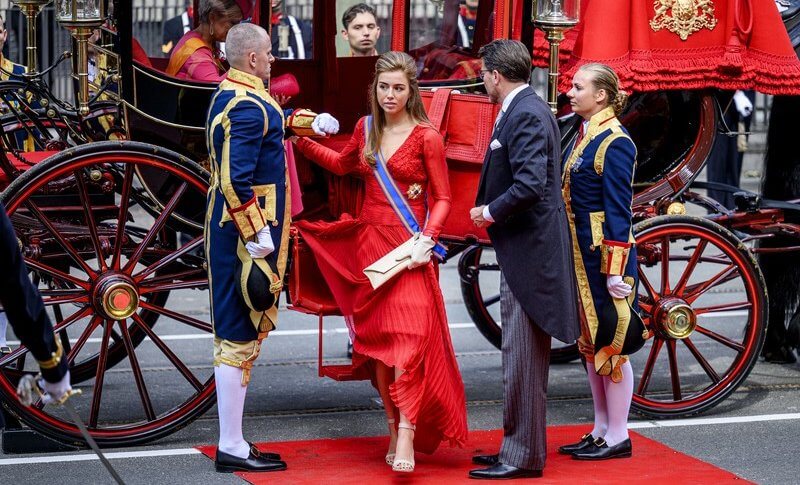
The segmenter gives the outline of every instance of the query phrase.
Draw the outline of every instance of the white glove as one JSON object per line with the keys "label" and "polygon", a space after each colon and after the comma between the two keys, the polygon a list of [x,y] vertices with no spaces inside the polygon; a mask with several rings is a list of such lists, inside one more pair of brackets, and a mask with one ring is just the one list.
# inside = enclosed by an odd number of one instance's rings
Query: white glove
{"label": "white glove", "polygon": [[435,241],[430,236],[420,235],[414,243],[412,248],[410,261],[408,265],[408,269],[413,269],[425,265],[430,261],[432,250],[435,245]]}
{"label": "white glove", "polygon": [[252,258],[265,258],[275,250],[274,245],[270,234],[270,230],[269,226],[264,226],[257,234],[256,241],[247,242],[245,245],[246,249]]}
{"label": "white glove", "polygon": [[39,380],[39,384],[45,393],[42,397],[42,403],[47,404],[59,402],[72,390],[70,382],[70,375],[68,370],[60,381],[55,383],[51,383],[43,379]]}
{"label": "white glove", "polygon": [[736,108],[741,117],[747,117],[751,115],[753,108],[753,104],[743,91],[737,90],[734,95],[733,98]]}
{"label": "white glove", "polygon": [[338,120],[328,113],[322,113],[317,115],[312,122],[311,128],[316,134],[322,136],[336,134],[339,130],[339,124]]}
{"label": "white glove", "polygon": [[632,290],[631,286],[624,282],[622,276],[616,275],[608,275],[607,280],[607,288],[609,293],[613,298],[620,299],[626,298],[630,294]]}

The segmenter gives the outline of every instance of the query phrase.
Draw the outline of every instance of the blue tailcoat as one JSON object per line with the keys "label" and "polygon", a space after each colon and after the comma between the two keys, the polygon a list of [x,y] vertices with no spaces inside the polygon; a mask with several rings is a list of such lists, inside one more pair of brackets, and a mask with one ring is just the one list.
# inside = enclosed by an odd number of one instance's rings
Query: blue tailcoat
{"label": "blue tailcoat", "polygon": [[[631,206],[633,195],[632,181],[636,160],[636,147],[625,129],[616,118],[611,108],[607,108],[592,117],[586,129],[586,134],[568,154],[563,176],[563,193],[572,232],[576,275],[581,299],[582,321],[582,338],[595,345],[594,357],[602,357],[594,363],[598,373],[611,355],[618,355],[611,349],[601,352],[603,346],[611,343],[594,341],[598,326],[604,324],[601,320],[604,305],[611,299],[606,286],[607,275],[622,275],[633,288],[632,299],[635,306],[637,263],[631,220],[632,216]],[[616,369],[618,363],[616,357],[610,366]],[[607,367],[601,375],[607,375],[611,369]],[[623,335],[626,329],[619,328]]]}
{"label": "blue tailcoat", "polygon": [[[281,290],[288,252],[288,236],[290,221],[289,193],[284,144],[284,112],[268,93],[260,79],[232,68],[213,96],[207,119],[207,142],[212,173],[211,186],[208,193],[205,235],[211,296],[211,309],[215,335],[220,338],[240,342],[260,339],[275,326],[277,318],[277,296]],[[270,290],[276,297],[276,304],[265,312],[252,311],[245,296],[237,288],[237,263],[251,269],[254,264],[271,278]],[[275,249],[267,258],[251,259],[243,244],[256,239],[256,235],[265,225],[269,225]]]}

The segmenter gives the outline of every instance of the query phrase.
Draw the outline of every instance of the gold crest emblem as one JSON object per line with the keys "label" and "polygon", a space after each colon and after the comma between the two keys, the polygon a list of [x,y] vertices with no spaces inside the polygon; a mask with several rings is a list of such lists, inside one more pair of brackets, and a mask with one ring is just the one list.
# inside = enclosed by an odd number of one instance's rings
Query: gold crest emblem
{"label": "gold crest emblem", "polygon": [[654,0],[655,17],[649,22],[652,29],[655,33],[663,28],[677,34],[684,41],[692,34],[703,28],[713,30],[717,23],[714,5],[712,0]]}
{"label": "gold crest emblem", "polygon": [[422,187],[419,183],[414,183],[408,186],[407,195],[409,199],[414,200],[418,198],[422,195]]}

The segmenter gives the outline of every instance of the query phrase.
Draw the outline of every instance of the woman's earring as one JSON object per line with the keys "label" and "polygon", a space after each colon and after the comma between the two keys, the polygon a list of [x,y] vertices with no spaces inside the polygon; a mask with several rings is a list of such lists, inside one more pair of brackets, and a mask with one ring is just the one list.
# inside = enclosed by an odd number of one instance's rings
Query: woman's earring
{"label": "woman's earring", "polygon": [[214,33],[213,28],[213,24],[210,24],[210,35],[212,38]]}

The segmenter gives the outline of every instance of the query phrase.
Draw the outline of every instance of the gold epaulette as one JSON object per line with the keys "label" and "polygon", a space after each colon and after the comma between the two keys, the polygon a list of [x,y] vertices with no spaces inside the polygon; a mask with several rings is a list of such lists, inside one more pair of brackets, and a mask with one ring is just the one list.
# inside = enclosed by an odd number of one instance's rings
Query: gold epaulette
{"label": "gold epaulette", "polygon": [[317,115],[318,114],[306,109],[297,109],[286,119],[286,128],[290,130],[294,135],[302,137],[318,136],[311,127],[313,122]]}

